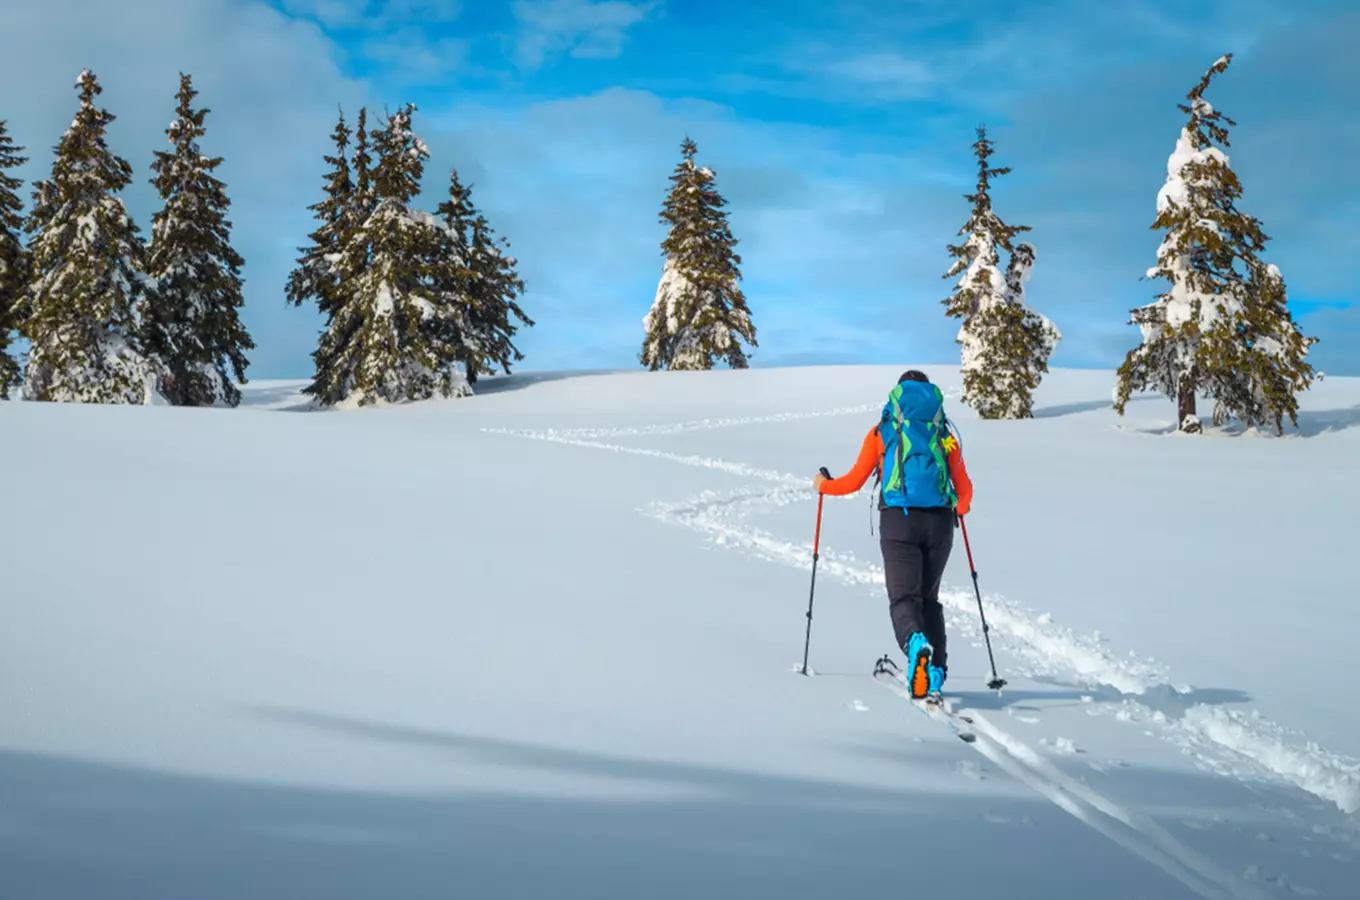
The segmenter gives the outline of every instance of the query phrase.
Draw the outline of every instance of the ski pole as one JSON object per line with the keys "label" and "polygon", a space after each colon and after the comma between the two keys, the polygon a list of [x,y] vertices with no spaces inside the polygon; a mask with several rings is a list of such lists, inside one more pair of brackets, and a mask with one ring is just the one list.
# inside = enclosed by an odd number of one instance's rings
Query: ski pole
{"label": "ski pole", "polygon": [[978,580],[978,574],[975,567],[968,538],[966,526],[963,516],[958,516],[959,525],[962,530],[970,571],[976,594],[983,633],[991,669],[991,679],[987,684],[987,688],[998,691],[1007,684],[1006,680],[1000,678],[997,674],[989,637],[989,627],[986,622]]}
{"label": "ski pole", "polygon": [[[813,552],[813,562],[808,609],[806,615],[807,623],[806,628],[804,657],[801,673],[806,676],[808,672],[808,657],[813,610],[813,601],[815,590],[815,578],[819,552],[820,533],[824,495],[819,492],[819,496]],[[827,480],[831,477],[827,468],[822,466],[819,471]]]}

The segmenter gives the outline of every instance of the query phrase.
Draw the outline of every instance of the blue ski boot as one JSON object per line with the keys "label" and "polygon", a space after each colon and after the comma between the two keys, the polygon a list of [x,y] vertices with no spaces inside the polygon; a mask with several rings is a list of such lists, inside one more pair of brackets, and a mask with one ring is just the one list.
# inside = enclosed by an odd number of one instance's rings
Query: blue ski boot
{"label": "blue ski boot", "polygon": [[942,688],[947,676],[947,668],[930,664],[928,671],[929,675],[928,702],[938,704],[943,704]]}
{"label": "blue ski boot", "polygon": [[908,683],[911,695],[915,699],[923,699],[929,693],[932,681],[930,673],[933,649],[922,632],[913,632],[904,648],[908,663]]}

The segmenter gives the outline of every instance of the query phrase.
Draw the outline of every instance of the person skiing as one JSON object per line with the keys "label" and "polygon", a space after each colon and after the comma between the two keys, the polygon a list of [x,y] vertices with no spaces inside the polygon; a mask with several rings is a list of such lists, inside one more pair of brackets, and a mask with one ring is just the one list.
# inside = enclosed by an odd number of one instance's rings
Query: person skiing
{"label": "person skiing", "polygon": [[952,548],[957,518],[970,512],[973,490],[957,438],[943,410],[943,394],[921,371],[909,370],[900,377],[883,408],[880,421],[866,434],[855,466],[842,477],[829,479],[820,473],[814,479],[815,490],[824,495],[847,495],[859,491],[874,471],[879,485],[880,541],[890,613],[898,647],[906,653],[911,696],[938,701],[947,673],[946,633],[939,589]]}

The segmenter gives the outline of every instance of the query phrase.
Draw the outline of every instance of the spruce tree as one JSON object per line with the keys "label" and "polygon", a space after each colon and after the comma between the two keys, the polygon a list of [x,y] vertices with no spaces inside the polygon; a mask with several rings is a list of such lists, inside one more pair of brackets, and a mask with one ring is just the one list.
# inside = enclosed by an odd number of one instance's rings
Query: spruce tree
{"label": "spruce tree", "polygon": [[23,324],[23,333],[31,342],[24,394],[28,400],[143,404],[155,400],[157,373],[137,343],[137,318],[145,290],[144,250],[138,229],[116,195],[131,182],[131,166],[107,147],[104,132],[115,117],[94,103],[102,91],[94,74],[87,69],[79,75],[80,110],[58,145],[50,179],[38,183],[25,229],[31,234],[30,311]]}
{"label": "spruce tree", "polygon": [[511,314],[526,326],[533,327],[535,323],[524,312],[515,299],[525,291],[525,284],[516,272],[517,259],[507,253],[509,242],[503,237],[497,240],[483,213],[479,213],[473,221],[470,268],[473,280],[473,314],[470,328],[482,347],[480,357],[472,367],[473,379],[478,368],[493,374],[499,371],[511,374],[510,363],[524,360],[524,355],[511,341],[519,328],[511,320]]}
{"label": "spruce tree", "polygon": [[[325,177],[324,199],[308,207],[322,224],[309,235],[310,246],[298,249],[301,255],[289,277],[286,292],[286,301],[295,306],[314,301],[328,328],[349,296],[349,289],[340,282],[339,265],[345,246],[373,212],[375,203],[371,179],[372,156],[369,151],[366,108],[360,108],[354,132],[348,128],[342,109],[332,136],[336,154],[322,157],[330,167]],[[352,158],[348,155],[351,135],[355,140]]]}
{"label": "spruce tree", "polygon": [[460,361],[464,366],[468,381],[474,385],[481,372],[494,373],[499,369],[510,372],[510,362],[523,360],[523,355],[511,341],[518,328],[510,320],[511,314],[530,327],[534,325],[514,299],[524,292],[524,284],[515,271],[516,259],[501,251],[509,242],[502,238],[499,245],[484,215],[477,210],[471,199],[472,187],[462,185],[455,170],[451,170],[449,196],[436,210],[448,232],[447,302],[456,312]]}
{"label": "spruce tree", "polygon": [[661,246],[666,262],[653,306],[643,321],[645,336],[639,361],[653,372],[664,367],[675,370],[712,369],[715,358],[725,359],[732,369],[747,368],[748,361],[740,340],[757,347],[756,330],[739,284],[741,259],[733,249],[737,243],[728,226],[725,202],[715,188],[713,170],[695,165],[696,144],[687,136],[681,144],[683,157],[670,178],[673,185],[662,208],[660,219],[671,227]]}
{"label": "spruce tree", "polygon": [[324,405],[357,406],[466,395],[470,389],[456,365],[456,350],[450,343],[446,319],[441,313],[441,267],[447,232],[436,218],[408,207],[418,192],[428,150],[411,129],[411,115],[417,107],[410,103],[390,117],[385,128],[371,132],[378,159],[371,176],[375,210],[344,246],[337,274],[347,294],[314,354],[318,373],[306,391]]}
{"label": "spruce tree", "polygon": [[1187,95],[1188,104],[1177,105],[1189,118],[1169,159],[1167,181],[1158,194],[1154,230],[1167,230],[1155,265],[1145,277],[1166,279],[1172,286],[1153,303],[1133,310],[1131,322],[1140,326],[1144,343],[1129,353],[1118,372],[1114,408],[1121,414],[1134,391],[1155,391],[1177,402],[1179,431],[1201,431],[1195,396],[1200,391],[1214,400],[1213,423],[1220,426],[1231,416],[1249,427],[1270,424],[1281,434],[1284,415],[1297,425],[1297,392],[1308,389],[1315,375],[1304,357],[1316,339],[1304,337],[1290,318],[1284,281],[1278,269],[1258,258],[1268,240],[1257,220],[1236,207],[1243,190],[1226,154],[1213,144],[1229,145],[1227,127],[1237,124],[1202,98],[1213,77],[1227,70],[1232,54],[1219,58]]}
{"label": "spruce tree", "polygon": [[17,194],[23,182],[5,172],[26,163],[27,158],[20,155],[23,148],[15,146],[7,131],[7,123],[0,119],[0,400],[8,400],[11,390],[21,383],[21,372],[18,362],[11,354],[9,348],[13,333],[19,329],[25,308],[25,296],[29,275],[29,261],[27,252],[19,236],[23,226],[22,204]]}
{"label": "spruce tree", "polygon": [[377,130],[369,130],[367,126],[367,107],[361,107],[357,119],[355,135],[355,150],[353,158],[354,184],[354,192],[348,211],[350,224],[354,228],[361,226],[375,210],[377,202],[373,181],[373,165],[369,145],[370,136],[377,136],[382,133]]}
{"label": "spruce tree", "polygon": [[235,383],[245,381],[246,350],[255,347],[240,320],[238,312],[243,302],[240,269],[244,261],[231,245],[227,213],[230,203],[223,183],[212,174],[223,160],[201,155],[197,140],[205,134],[206,109],[193,109],[192,102],[197,93],[189,75],[180,74],[177,116],[166,131],[174,150],[157,152],[151,168],[155,175],[152,181],[165,205],[154,217],[147,269],[155,285],[149,293],[143,324],[144,346],[163,369],[163,392],[172,405],[207,406],[220,402],[232,407],[240,403],[240,392]]}
{"label": "spruce tree", "polygon": [[286,301],[296,307],[313,300],[329,324],[341,303],[336,266],[346,235],[353,223],[352,207],[355,191],[347,155],[350,133],[341,110],[332,138],[336,148],[334,156],[328,155],[323,158],[331,167],[325,178],[325,198],[309,207],[322,224],[309,235],[310,246],[298,249],[301,255],[289,277],[286,290]]}
{"label": "spruce tree", "polygon": [[[1048,361],[1062,336],[1050,321],[1025,305],[1024,288],[1037,256],[1032,244],[1012,240],[1030,227],[1006,224],[995,212],[990,195],[992,179],[1011,172],[1009,167],[991,167],[987,161],[994,151],[984,127],[979,127],[973,149],[978,161],[977,192],[964,196],[973,205],[972,214],[958,234],[968,236],[963,243],[946,248],[956,261],[943,277],[961,276],[953,295],[943,301],[948,316],[963,320],[956,341],[962,345],[963,401],[985,419],[1016,419],[1032,417],[1033,394],[1048,369]],[[1006,272],[1002,275],[1000,250],[1011,254]]]}

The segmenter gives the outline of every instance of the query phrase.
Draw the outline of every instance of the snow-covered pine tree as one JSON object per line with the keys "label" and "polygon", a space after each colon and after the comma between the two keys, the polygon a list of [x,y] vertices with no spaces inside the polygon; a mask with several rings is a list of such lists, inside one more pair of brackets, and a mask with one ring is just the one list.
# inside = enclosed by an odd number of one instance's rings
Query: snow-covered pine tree
{"label": "snow-covered pine tree", "polygon": [[[952,296],[943,301],[948,316],[963,320],[956,341],[962,345],[963,401],[985,419],[1018,419],[1032,416],[1033,393],[1048,370],[1048,361],[1062,337],[1051,321],[1025,305],[1025,286],[1037,256],[1031,243],[1013,243],[1015,235],[1031,230],[1028,226],[1009,226],[995,213],[990,196],[991,180],[1012,170],[1008,167],[991,167],[987,161],[994,151],[984,127],[979,127],[973,148],[979,167],[976,193],[964,195],[973,205],[972,215],[957,234],[968,236],[961,245],[948,245],[948,251],[956,260],[943,278],[961,277]],[[1003,248],[1011,255],[1006,272],[1002,275],[1000,252]]]}
{"label": "snow-covered pine tree", "polygon": [[20,384],[22,374],[19,364],[9,350],[13,334],[19,329],[26,305],[25,296],[29,275],[29,261],[27,252],[19,236],[23,227],[22,204],[17,193],[22,184],[21,180],[7,174],[7,170],[19,167],[28,160],[20,154],[23,148],[15,146],[8,133],[6,121],[0,119],[0,401],[9,399],[10,391]]}
{"label": "snow-covered pine tree", "polygon": [[474,315],[471,320],[471,328],[482,349],[472,377],[478,369],[494,374],[500,369],[509,375],[511,361],[520,362],[525,357],[511,341],[519,327],[510,321],[511,314],[524,325],[533,327],[535,323],[524,312],[515,299],[525,291],[525,284],[516,271],[517,259],[507,253],[509,241],[503,237],[497,240],[484,215],[479,212],[473,221],[470,264],[473,280]]}
{"label": "snow-covered pine tree", "polygon": [[140,404],[157,401],[157,372],[137,343],[137,317],[145,290],[145,251],[137,227],[116,194],[131,182],[131,166],[108,149],[104,133],[115,117],[94,103],[101,90],[94,73],[83,69],[75,86],[80,90],[80,109],[58,146],[50,179],[38,183],[25,229],[32,235],[29,245],[31,255],[30,310],[21,331],[31,342],[23,396],[31,400]]}
{"label": "snow-covered pine tree", "polygon": [[286,301],[296,307],[313,300],[328,324],[341,304],[336,268],[345,235],[353,221],[352,211],[355,190],[347,154],[351,133],[340,110],[338,122],[332,136],[336,154],[323,156],[330,168],[325,178],[324,199],[308,207],[322,224],[309,235],[310,245],[299,249],[301,255],[289,277],[286,290]]}
{"label": "snow-covered pine tree", "polygon": [[337,272],[347,294],[314,355],[317,376],[305,391],[324,405],[355,406],[467,395],[470,391],[457,363],[457,347],[451,343],[446,318],[440,315],[440,286],[447,232],[434,216],[410,209],[409,203],[417,195],[428,148],[411,130],[411,115],[417,107],[410,103],[390,117],[386,126],[371,133],[379,161],[371,174],[375,211],[345,244]]}
{"label": "snow-covered pine tree", "polygon": [[379,135],[380,131],[367,129],[367,107],[361,107],[357,118],[355,135],[355,151],[353,156],[354,190],[348,214],[354,228],[361,226],[375,210],[377,203],[373,180],[374,175],[372,157],[369,147],[370,136]]}
{"label": "snow-covered pine tree", "polygon": [[[313,300],[329,326],[350,293],[339,281],[339,263],[343,250],[355,232],[372,214],[375,204],[372,185],[372,159],[369,151],[366,108],[360,108],[354,132],[348,128],[342,109],[332,136],[336,154],[322,157],[330,167],[325,177],[324,199],[308,207],[321,224],[309,237],[310,246],[298,249],[301,255],[289,277],[286,292],[286,300],[296,307]],[[351,135],[356,139],[352,161],[348,153]]]}
{"label": "snow-covered pine tree", "polygon": [[469,382],[475,384],[480,373],[510,372],[510,363],[525,358],[511,341],[518,327],[510,321],[511,314],[530,327],[534,325],[514,299],[524,292],[524,283],[515,270],[517,259],[501,251],[509,245],[503,237],[498,244],[484,215],[476,209],[471,199],[472,186],[461,184],[455,168],[450,175],[449,198],[435,210],[448,231],[449,252],[447,304],[456,310],[460,361],[463,365]]}
{"label": "snow-covered pine tree", "polygon": [[712,369],[715,358],[725,359],[731,368],[748,368],[748,359],[740,344],[741,339],[756,348],[756,330],[739,284],[741,259],[733,249],[737,243],[728,225],[724,200],[715,188],[713,170],[694,164],[697,146],[687,135],[682,144],[683,158],[669,179],[673,184],[659,218],[671,227],[661,247],[666,259],[654,304],[643,320],[645,335],[639,361],[653,372],[664,367],[674,370]]}
{"label": "snow-covered pine tree", "polygon": [[1144,343],[1129,353],[1118,372],[1114,407],[1122,415],[1133,391],[1155,391],[1177,402],[1179,431],[1194,433],[1202,429],[1196,410],[1197,391],[1215,400],[1213,422],[1220,426],[1231,416],[1250,428],[1269,423],[1281,434],[1285,414],[1297,425],[1297,392],[1308,389],[1315,375],[1304,357],[1316,338],[1304,338],[1290,316],[1283,279],[1275,266],[1263,264],[1258,256],[1268,240],[1257,220],[1236,208],[1243,189],[1224,152],[1213,144],[1229,145],[1227,127],[1237,124],[1202,98],[1213,77],[1227,70],[1232,54],[1219,58],[1187,95],[1188,104],[1177,105],[1189,118],[1167,163],[1168,178],[1157,197],[1158,215],[1151,228],[1167,230],[1158,252],[1158,262],[1145,277],[1167,279],[1172,287],[1151,304],[1133,310],[1131,322],[1140,326]]}
{"label": "snow-covered pine tree", "polygon": [[244,261],[231,245],[225,184],[212,174],[223,160],[202,155],[196,140],[205,134],[204,121],[209,110],[192,108],[195,91],[190,76],[181,73],[176,118],[166,131],[174,152],[157,151],[151,168],[155,175],[152,181],[165,205],[154,217],[147,270],[154,284],[148,294],[142,323],[143,345],[162,369],[162,392],[172,404],[185,406],[238,405],[247,362],[245,351],[255,347],[237,312],[243,303],[240,269]]}

